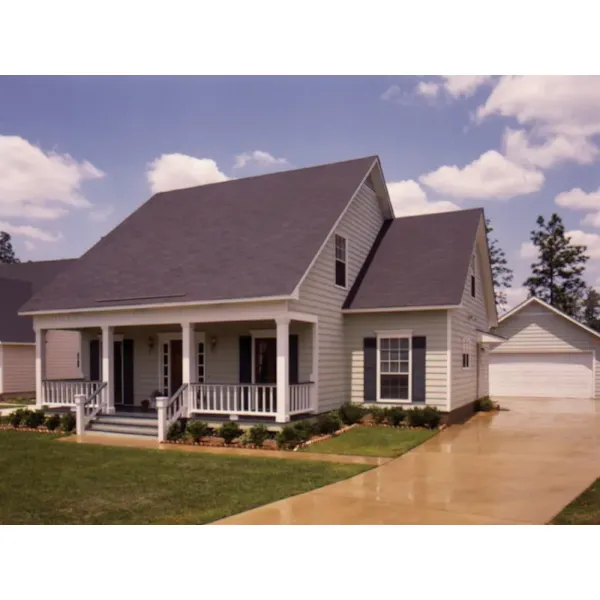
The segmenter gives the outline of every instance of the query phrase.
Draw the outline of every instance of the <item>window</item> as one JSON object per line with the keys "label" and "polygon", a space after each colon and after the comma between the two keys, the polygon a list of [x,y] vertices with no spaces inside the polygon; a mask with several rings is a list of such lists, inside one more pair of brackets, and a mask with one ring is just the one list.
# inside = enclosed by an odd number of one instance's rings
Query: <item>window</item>
{"label": "window", "polygon": [[471,275],[471,293],[472,297],[475,297],[476,295],[476,283],[475,276],[473,275]]}
{"label": "window", "polygon": [[170,396],[169,391],[169,357],[169,343],[162,343],[162,391],[164,396]]}
{"label": "window", "polygon": [[345,288],[346,287],[347,263],[347,242],[345,238],[335,234],[335,285]]}
{"label": "window", "polygon": [[197,351],[197,365],[198,369],[197,376],[197,383],[203,383],[205,379],[205,358],[204,343],[199,341]]}
{"label": "window", "polygon": [[470,343],[468,339],[464,338],[463,341],[462,365],[463,368],[469,368],[470,366]]}
{"label": "window", "polygon": [[410,378],[411,374],[410,367],[410,338],[381,337],[379,341],[379,400],[402,401],[406,401],[410,400]]}

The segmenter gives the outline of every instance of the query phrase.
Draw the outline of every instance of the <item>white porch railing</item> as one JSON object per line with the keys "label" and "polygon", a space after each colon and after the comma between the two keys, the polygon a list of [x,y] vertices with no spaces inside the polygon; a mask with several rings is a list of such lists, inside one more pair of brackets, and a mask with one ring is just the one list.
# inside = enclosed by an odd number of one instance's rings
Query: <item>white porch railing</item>
{"label": "white porch railing", "polygon": [[290,392],[289,409],[290,415],[310,412],[314,409],[315,411],[317,405],[313,406],[313,394],[314,384],[311,382],[303,382],[305,383],[291,384],[290,387]]}
{"label": "white porch railing", "polygon": [[82,395],[89,399],[104,383],[100,381],[68,380],[44,380],[42,388],[42,404],[50,406],[75,406],[75,396]]}
{"label": "white porch railing", "polygon": [[82,394],[76,394],[75,398],[76,410],[76,430],[78,435],[82,435],[90,422],[102,412],[107,410],[108,404],[108,396],[106,392],[107,383],[103,382],[89,397]]}
{"label": "white porch railing", "polygon": [[188,386],[188,383],[182,385],[169,400],[165,408],[166,428],[168,428],[171,424],[182,416],[186,411],[186,402],[187,398],[185,392]]}
{"label": "white porch railing", "polygon": [[276,384],[222,384],[196,383],[190,385],[189,402],[189,410],[193,413],[227,414],[257,416],[276,416]]}

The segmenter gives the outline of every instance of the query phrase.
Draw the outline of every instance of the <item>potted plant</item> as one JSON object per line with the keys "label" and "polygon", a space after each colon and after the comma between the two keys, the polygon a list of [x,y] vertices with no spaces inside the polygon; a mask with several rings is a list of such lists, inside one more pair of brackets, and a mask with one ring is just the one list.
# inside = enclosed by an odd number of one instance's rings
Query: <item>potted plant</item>
{"label": "potted plant", "polygon": [[148,399],[144,399],[141,403],[141,407],[142,411],[147,412],[149,409],[150,404],[150,400]]}

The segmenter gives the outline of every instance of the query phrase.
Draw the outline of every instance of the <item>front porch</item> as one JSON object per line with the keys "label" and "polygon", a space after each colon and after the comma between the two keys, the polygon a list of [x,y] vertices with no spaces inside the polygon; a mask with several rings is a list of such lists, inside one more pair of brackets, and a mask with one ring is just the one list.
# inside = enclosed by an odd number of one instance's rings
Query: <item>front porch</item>
{"label": "front porch", "polygon": [[[200,323],[189,322],[155,325],[123,325],[77,328],[81,336],[80,366],[81,380],[58,381],[45,379],[45,329],[36,329],[36,402],[39,407],[74,408],[81,403],[82,411],[80,427],[83,431],[100,415],[120,414],[124,411],[148,413],[149,418],[157,408],[159,437],[167,434],[162,429],[180,417],[202,418],[208,420],[255,420],[283,424],[296,417],[317,412],[318,402],[316,381],[318,334],[316,318],[308,315],[301,318],[284,315],[270,319]],[[161,413],[165,415],[161,428]]]}

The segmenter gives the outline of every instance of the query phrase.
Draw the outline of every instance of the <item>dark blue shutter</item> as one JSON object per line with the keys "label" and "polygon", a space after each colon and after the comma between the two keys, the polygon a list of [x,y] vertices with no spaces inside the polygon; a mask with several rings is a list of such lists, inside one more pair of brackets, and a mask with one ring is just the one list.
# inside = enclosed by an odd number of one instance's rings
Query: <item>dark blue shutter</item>
{"label": "dark blue shutter", "polygon": [[96,339],[97,340],[90,340],[90,347],[89,358],[90,362],[89,367],[89,376],[91,381],[100,381],[100,341]]}
{"label": "dark blue shutter", "polygon": [[134,404],[134,342],[130,339],[125,339],[123,342],[123,403],[130,405]]}
{"label": "dark blue shutter", "polygon": [[114,377],[114,404],[123,404],[123,396],[122,379],[123,375],[122,364],[122,342],[116,340],[113,344],[113,363],[114,369],[113,373]]}
{"label": "dark blue shutter", "polygon": [[299,340],[298,335],[292,333],[289,337],[289,384],[295,384],[299,382]]}
{"label": "dark blue shutter", "polygon": [[364,338],[363,344],[364,352],[364,402],[377,402],[377,337],[371,337],[369,338]]}
{"label": "dark blue shutter", "polygon": [[239,341],[239,383],[252,383],[252,336],[240,336]]}
{"label": "dark blue shutter", "polygon": [[412,402],[419,403],[424,403],[426,399],[425,391],[426,389],[426,337],[412,337]]}

